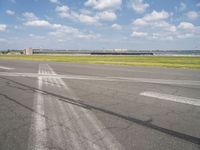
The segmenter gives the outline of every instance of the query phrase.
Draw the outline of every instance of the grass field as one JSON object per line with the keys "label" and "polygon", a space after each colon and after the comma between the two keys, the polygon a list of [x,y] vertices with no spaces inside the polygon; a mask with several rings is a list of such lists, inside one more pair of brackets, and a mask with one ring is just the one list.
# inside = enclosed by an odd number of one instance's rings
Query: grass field
{"label": "grass field", "polygon": [[91,64],[114,64],[121,65],[140,66],[148,66],[163,67],[182,68],[189,68],[200,69],[200,57],[178,56],[65,56],[41,55],[33,55],[29,56],[19,55],[0,55],[0,59],[12,59],[25,60],[44,61],[68,62],[86,63]]}

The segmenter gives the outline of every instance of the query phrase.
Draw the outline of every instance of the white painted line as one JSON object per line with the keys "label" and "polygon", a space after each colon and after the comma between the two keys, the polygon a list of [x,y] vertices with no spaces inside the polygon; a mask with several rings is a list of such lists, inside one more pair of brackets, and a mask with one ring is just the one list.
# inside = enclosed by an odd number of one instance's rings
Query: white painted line
{"label": "white painted line", "polygon": [[54,143],[55,143],[57,144],[52,146],[57,147],[59,147],[59,149],[64,149],[64,147],[66,140],[66,136],[63,136],[63,132],[65,132],[64,130],[65,128],[59,126],[57,123],[60,123],[60,118],[59,120],[60,115],[56,115],[57,110],[54,108],[57,106],[56,102],[58,101],[60,100],[58,100],[53,97],[49,95],[45,97],[45,101],[47,102],[45,106],[48,105],[48,116],[51,116],[51,122],[49,119],[49,122],[47,120],[47,123],[50,123],[49,125],[50,129],[48,133],[48,138],[50,135],[50,138],[54,138]]}
{"label": "white painted line", "polygon": [[[60,119],[68,125],[67,128],[58,126],[52,127],[53,130],[54,128],[55,135],[57,135],[58,142],[61,143],[58,145],[63,145],[61,144],[65,143],[66,139],[67,138],[68,138],[72,141],[73,149],[77,150],[81,150],[82,148],[80,144],[78,143],[81,141],[78,141],[78,136],[81,136],[79,135],[78,135],[72,131],[71,131],[74,127],[74,124],[73,126],[70,120],[69,122],[69,117],[70,117],[68,112],[66,112],[66,110],[64,106],[61,101],[57,99],[54,97],[48,96],[50,97],[49,100],[51,101],[48,101],[52,108],[52,115],[54,119],[52,119],[57,121],[55,122],[59,122],[58,120]],[[55,89],[60,90],[61,88],[61,87],[58,82],[59,79],[57,78],[53,78],[49,77],[50,82],[51,82]],[[56,115],[55,107],[58,107],[60,109],[61,113],[61,115],[57,116]],[[52,68],[47,68],[51,70],[49,70],[49,74],[54,74],[54,72],[50,69]],[[67,137],[66,137],[65,131],[66,132],[68,133]],[[70,128],[70,131],[69,131],[66,130]],[[63,134],[60,132],[64,132]],[[64,139],[61,139],[62,138]]]}
{"label": "white painted line", "polygon": [[[68,123],[70,130],[72,130],[74,129],[74,125],[72,125],[71,121],[68,121],[69,118],[66,118],[70,116],[69,115],[68,113],[70,112],[66,112],[66,110],[64,106],[61,102],[62,101],[57,100],[53,102],[57,103],[55,102],[57,102],[63,114],[63,115],[59,117],[62,117],[65,122],[69,122]],[[80,144],[79,142],[81,141],[77,141],[78,137],[79,136],[81,136],[74,133],[75,132],[70,131],[69,134],[70,137],[72,141],[73,146],[75,150],[80,150],[82,149]],[[55,108],[55,105],[54,106]],[[65,128],[64,129],[65,131]]]}
{"label": "white painted line", "polygon": [[[71,104],[67,104],[68,108],[73,116],[75,117],[77,125],[78,125],[81,131],[80,135],[84,136],[89,140],[87,141],[91,150],[97,150],[104,149],[103,147],[99,147],[103,145],[98,145],[101,143],[96,142],[94,137],[93,136],[92,129],[94,130],[96,134],[98,133],[101,138],[102,141],[105,145],[104,144],[105,148],[106,149],[111,150],[113,149],[118,150],[122,150],[124,149],[122,146],[115,138],[105,127],[97,118],[91,111],[86,110],[83,108],[75,106]],[[56,85],[60,84],[62,85],[61,89],[68,91],[69,95],[69,97],[72,97],[73,99],[77,99],[76,95],[74,94],[73,90],[71,90],[63,80],[57,76],[57,80]],[[51,73],[56,75],[56,74],[50,66],[48,65],[49,70],[51,70]],[[89,124],[85,124],[83,120],[85,120],[86,119]]]}
{"label": "white painted line", "polygon": [[[34,99],[34,105],[36,113],[33,113],[33,117],[32,115],[33,121],[32,127],[33,129],[33,141],[29,141],[29,149],[40,150],[47,150],[47,143],[46,126],[46,120],[44,116],[45,112],[44,111],[44,97],[42,93],[41,92],[37,92]],[[38,77],[38,89],[42,90],[43,81],[43,77]],[[39,74],[43,72],[39,66],[39,70],[38,72]]]}
{"label": "white painted line", "polygon": [[88,139],[87,141],[89,145],[91,150],[101,150],[100,146],[98,145],[93,141],[91,141],[95,138],[92,138],[92,133],[91,135],[90,129],[87,128],[87,127],[83,122],[79,115],[76,111],[73,105],[72,104],[68,104],[68,106],[70,110],[74,116],[76,120],[76,121],[80,128],[83,135]]}
{"label": "white painted line", "polygon": [[[45,144],[47,144],[46,129],[46,121],[44,117],[44,116],[39,115],[35,115],[35,126],[36,134],[35,132],[36,136],[35,139],[36,139],[35,143],[36,147],[37,150],[45,150],[47,149],[47,145]],[[36,111],[40,114],[44,115],[44,98],[42,94],[38,92],[36,100],[37,102],[36,107]],[[39,84],[37,85],[39,85],[39,89],[43,88],[42,87],[42,77],[39,77],[39,81],[38,79]]]}
{"label": "white painted line", "polygon": [[[77,108],[82,115],[81,119],[83,117],[85,117],[87,119],[92,128],[97,132],[94,133],[98,133],[102,138],[103,136],[102,140],[106,146],[106,149],[111,150],[123,150],[124,148],[122,146],[115,138],[105,127],[97,118],[92,112],[83,108],[72,107],[74,106],[70,104],[69,105],[70,109],[75,109],[71,112],[75,111],[75,114],[77,110],[75,108]],[[63,85],[66,90],[70,92],[70,93],[73,97],[73,99],[77,99],[74,93],[65,83],[62,79],[59,79],[59,82]],[[89,134],[89,131],[85,132],[87,133],[88,132]]]}
{"label": "white painted line", "polygon": [[105,130],[105,128],[103,124],[95,117],[97,116],[93,116],[95,115],[89,111],[85,109],[81,109],[81,111],[85,114],[88,119],[88,120],[94,127],[97,132],[98,130],[98,133],[102,136],[100,137],[105,137],[102,139],[105,144],[106,144],[107,148],[107,149],[112,150],[123,150],[124,148],[122,146],[115,138],[108,130]]}
{"label": "white painted line", "polygon": [[158,99],[171,101],[181,103],[188,104],[196,106],[200,106],[200,99],[190,98],[186,97],[178,96],[167,94],[160,93],[148,91],[141,93],[140,94],[140,95],[150,97],[156,98]]}
{"label": "white painted line", "polygon": [[118,82],[137,82],[148,83],[159,84],[176,85],[189,85],[200,86],[200,81],[194,80],[175,80],[159,79],[141,78],[137,78],[119,77],[106,77],[94,76],[90,76],[72,75],[59,75],[54,73],[54,72],[51,74],[48,73],[47,74],[46,70],[42,70],[45,71],[46,73],[42,74],[34,73],[20,73],[0,72],[0,76],[13,76],[30,77],[40,77],[38,76],[49,78],[47,77],[54,78],[59,78],[75,80],[83,80],[100,81]]}
{"label": "white painted line", "polygon": [[16,69],[14,68],[6,67],[4,66],[0,66],[0,69],[11,70]]}
{"label": "white painted line", "polygon": [[[67,104],[68,108],[75,118],[76,119],[76,123],[77,123],[81,131],[81,133],[78,133],[82,136],[84,136],[88,139],[87,142],[91,150],[101,150],[101,148],[93,141],[92,140],[94,139],[91,134],[89,130],[85,124],[83,122],[78,113],[75,109],[73,105],[69,104],[68,105]],[[52,68],[51,68],[48,64],[46,68],[49,70],[51,70],[51,73],[54,74],[55,74],[55,73]],[[76,138],[72,138],[77,141],[73,141],[74,146],[78,146],[77,145],[78,142]],[[65,84],[63,80],[59,78],[56,78],[59,80],[57,81],[63,84],[63,85]],[[65,89],[66,91],[66,87],[64,87]]]}
{"label": "white painted line", "polygon": [[143,78],[136,78],[120,77],[113,77],[113,79],[119,79],[123,81],[126,80],[130,82],[132,81],[133,82],[137,82],[152,83],[162,84],[177,85],[195,85],[199,86],[200,85],[200,81],[192,80],[173,80],[163,79],[159,79]]}

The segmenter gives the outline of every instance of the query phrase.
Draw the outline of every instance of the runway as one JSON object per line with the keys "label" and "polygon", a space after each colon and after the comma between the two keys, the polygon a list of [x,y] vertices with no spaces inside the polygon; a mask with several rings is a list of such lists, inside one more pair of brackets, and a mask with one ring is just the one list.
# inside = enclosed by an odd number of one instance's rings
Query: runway
{"label": "runway", "polygon": [[137,67],[110,65],[99,65],[72,63],[13,60],[0,60],[0,150],[87,150],[153,150],[157,149],[168,150],[200,150],[200,70],[182,69],[174,69],[154,67]]}

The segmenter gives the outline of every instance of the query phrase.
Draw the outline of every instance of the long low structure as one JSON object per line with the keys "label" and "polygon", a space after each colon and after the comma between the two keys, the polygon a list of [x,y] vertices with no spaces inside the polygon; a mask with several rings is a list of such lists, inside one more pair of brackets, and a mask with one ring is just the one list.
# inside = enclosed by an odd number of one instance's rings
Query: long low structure
{"label": "long low structure", "polygon": [[94,55],[154,55],[154,53],[148,52],[140,52],[142,53],[138,52],[130,52],[132,53],[124,52],[93,52],[89,54]]}
{"label": "long low structure", "polygon": [[94,52],[96,51],[73,51],[57,50],[44,50],[34,49],[33,52],[35,54],[71,54],[69,55],[73,54],[72,55],[76,54],[87,55],[154,55],[154,53],[152,52],[111,52],[107,51],[109,52],[101,51],[103,52],[98,51]]}

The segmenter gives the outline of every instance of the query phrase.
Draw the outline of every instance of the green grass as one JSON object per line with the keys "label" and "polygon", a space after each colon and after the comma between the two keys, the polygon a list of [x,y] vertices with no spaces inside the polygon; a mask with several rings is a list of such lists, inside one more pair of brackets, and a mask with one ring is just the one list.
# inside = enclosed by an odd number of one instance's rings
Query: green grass
{"label": "green grass", "polygon": [[91,64],[112,64],[121,65],[140,66],[150,66],[163,67],[182,68],[187,68],[200,69],[200,57],[178,56],[128,56],[65,56],[41,55],[33,55],[29,56],[19,55],[0,55],[0,59],[12,59],[25,60],[44,61],[68,62],[86,63]]}

